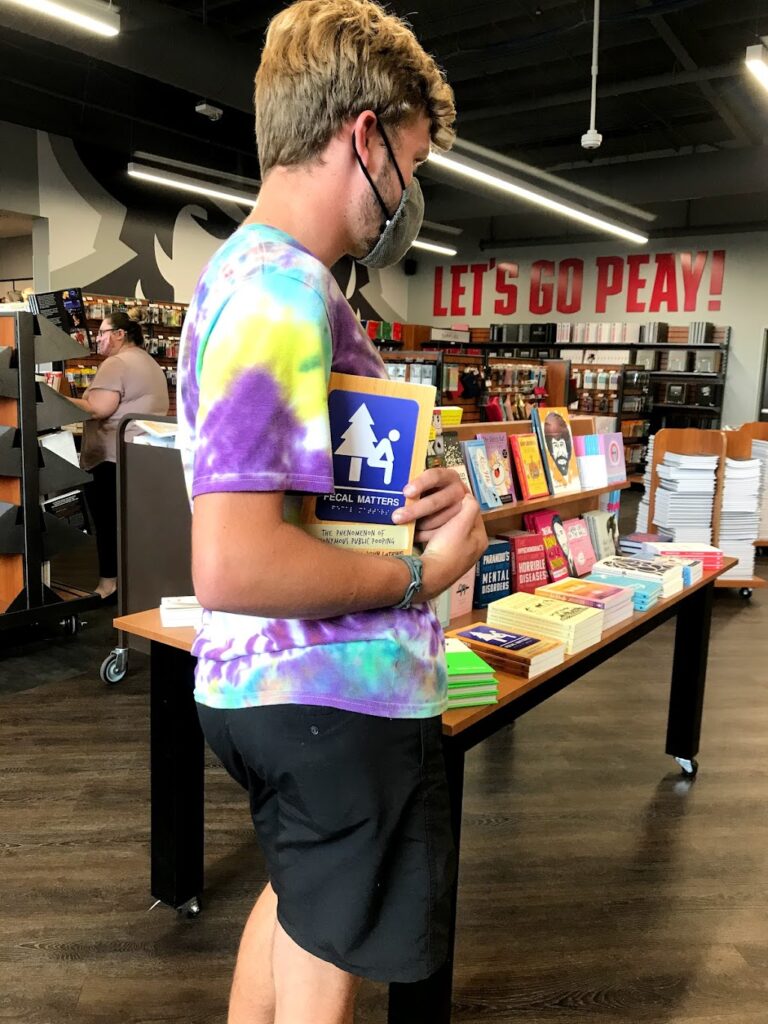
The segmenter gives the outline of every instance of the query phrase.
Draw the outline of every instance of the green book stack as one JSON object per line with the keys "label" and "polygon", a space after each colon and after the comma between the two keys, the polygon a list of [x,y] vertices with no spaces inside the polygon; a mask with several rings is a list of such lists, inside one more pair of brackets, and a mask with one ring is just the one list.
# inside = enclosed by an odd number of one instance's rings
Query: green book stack
{"label": "green book stack", "polygon": [[498,683],[492,667],[460,640],[448,637],[445,641],[445,647],[448,678],[448,709],[498,704]]}

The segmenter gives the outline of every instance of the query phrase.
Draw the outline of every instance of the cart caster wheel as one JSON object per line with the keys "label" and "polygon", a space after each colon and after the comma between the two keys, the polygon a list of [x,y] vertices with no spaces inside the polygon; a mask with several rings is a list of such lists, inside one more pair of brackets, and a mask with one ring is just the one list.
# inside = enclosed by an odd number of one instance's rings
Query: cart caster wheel
{"label": "cart caster wheel", "polygon": [[754,591],[750,588],[744,587],[739,590],[739,595],[742,599],[747,600],[751,599]]}
{"label": "cart caster wheel", "polygon": [[684,775],[690,778],[695,777],[698,771],[698,763],[695,758],[690,760],[685,758],[675,757],[674,759],[681,768]]}
{"label": "cart caster wheel", "polygon": [[177,913],[182,917],[186,919],[193,919],[200,915],[201,909],[199,902],[197,898],[192,898],[177,909]]}
{"label": "cart caster wheel", "polygon": [[62,620],[61,625],[63,630],[64,636],[69,637],[76,636],[81,627],[79,616],[73,615]]}
{"label": "cart caster wheel", "polygon": [[110,685],[120,682],[125,678],[127,667],[124,659],[120,659],[116,653],[112,652],[105,658],[100,667],[99,675],[102,681],[106,684]]}

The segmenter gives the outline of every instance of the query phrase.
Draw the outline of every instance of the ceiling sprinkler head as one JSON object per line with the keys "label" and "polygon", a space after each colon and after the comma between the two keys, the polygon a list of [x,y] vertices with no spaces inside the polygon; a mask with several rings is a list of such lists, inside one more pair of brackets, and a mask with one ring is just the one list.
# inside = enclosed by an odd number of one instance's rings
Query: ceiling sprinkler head
{"label": "ceiling sprinkler head", "polygon": [[581,137],[581,146],[585,149],[596,149],[601,146],[603,137],[596,129],[590,129]]}

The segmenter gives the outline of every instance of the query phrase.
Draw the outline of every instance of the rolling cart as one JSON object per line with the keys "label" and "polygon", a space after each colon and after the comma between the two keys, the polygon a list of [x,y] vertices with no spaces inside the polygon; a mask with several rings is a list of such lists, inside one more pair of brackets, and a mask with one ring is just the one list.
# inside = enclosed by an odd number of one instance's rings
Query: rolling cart
{"label": "rolling cart", "polygon": [[[117,453],[118,553],[118,616],[159,606],[161,597],[171,594],[184,595],[193,593],[191,573],[191,513],[185,486],[180,451],[175,448],[135,443],[125,435],[131,421],[142,420],[154,423],[175,424],[175,418],[132,414],[122,419],[118,429]],[[127,673],[130,648],[149,653],[149,644],[141,639],[119,632],[117,644],[104,659],[99,670],[103,682],[110,685],[120,682]]]}

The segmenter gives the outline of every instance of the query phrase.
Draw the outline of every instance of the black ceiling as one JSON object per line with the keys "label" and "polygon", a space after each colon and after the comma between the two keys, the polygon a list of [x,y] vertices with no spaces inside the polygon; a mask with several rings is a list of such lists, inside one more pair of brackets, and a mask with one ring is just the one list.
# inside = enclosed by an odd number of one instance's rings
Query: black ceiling
{"label": "black ceiling", "polygon": [[[468,3],[429,0],[398,2],[390,6],[411,21],[420,40],[446,69],[457,96],[460,136],[652,208],[659,216],[659,230],[700,227],[703,218],[714,227],[768,220],[768,96],[750,81],[743,64],[745,48],[768,33],[768,0],[602,0],[598,119],[604,145],[591,155],[581,148],[579,139],[588,126],[593,0],[490,0]],[[140,149],[257,178],[249,99],[266,23],[284,5],[250,0],[122,0],[126,28],[117,42],[84,41],[73,35],[63,40],[40,20],[29,22],[0,2],[0,62],[8,87],[0,90],[0,117],[129,153]],[[461,225],[478,236],[540,237],[563,231],[561,222],[485,197],[481,201],[442,182],[427,183],[428,218]],[[204,96],[225,109],[222,119],[214,124],[194,112],[195,102]],[[654,196],[653,180],[661,187],[677,175],[682,183],[672,197]]]}

